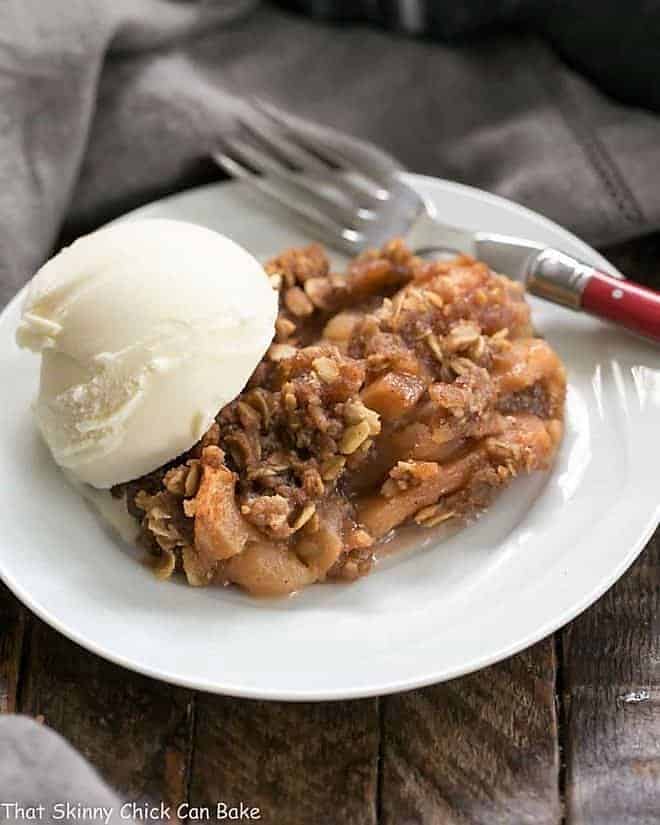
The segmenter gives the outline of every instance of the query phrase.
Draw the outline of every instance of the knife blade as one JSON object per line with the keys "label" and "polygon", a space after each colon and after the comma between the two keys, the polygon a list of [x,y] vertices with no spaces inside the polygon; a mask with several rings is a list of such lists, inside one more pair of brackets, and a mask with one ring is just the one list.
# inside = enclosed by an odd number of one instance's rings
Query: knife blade
{"label": "knife blade", "polygon": [[415,253],[421,257],[430,260],[442,256],[450,257],[460,252],[470,255],[486,263],[495,271],[516,280],[525,281],[527,266],[532,256],[537,254],[545,247],[541,244],[503,234],[475,232],[441,224],[436,230],[433,244],[415,248]]}
{"label": "knife blade", "polygon": [[511,236],[492,233],[475,233],[474,240],[477,259],[486,263],[490,268],[515,280],[526,282],[530,259],[544,249],[544,245],[531,241]]}

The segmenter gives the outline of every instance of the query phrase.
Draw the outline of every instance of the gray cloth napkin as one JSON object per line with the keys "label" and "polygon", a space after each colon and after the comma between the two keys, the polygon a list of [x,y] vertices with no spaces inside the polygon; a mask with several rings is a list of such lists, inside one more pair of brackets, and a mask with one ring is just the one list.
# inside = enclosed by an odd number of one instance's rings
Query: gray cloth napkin
{"label": "gray cloth napkin", "polygon": [[23,716],[0,717],[0,822],[31,822],[46,825],[53,823],[81,823],[83,808],[95,809],[84,821],[105,825],[130,824],[130,816],[122,817],[122,804],[118,798],[102,781],[90,766],[56,733]]}
{"label": "gray cloth napkin", "polygon": [[145,200],[206,179],[215,174],[204,153],[217,137],[231,127],[239,103],[252,93],[266,96],[299,114],[379,144],[412,170],[472,183],[520,201],[564,223],[591,242],[604,243],[646,232],[660,226],[660,187],[655,184],[655,170],[660,168],[660,118],[643,111],[616,105],[562,65],[543,41],[503,34],[465,48],[418,41],[360,27],[332,28],[247,0],[6,0],[0,6],[0,243],[0,304],[5,302],[48,254],[64,226],[68,237]]}
{"label": "gray cloth napkin", "polygon": [[[542,41],[503,34],[465,48],[416,41],[362,28],[329,28],[248,0],[3,0],[0,11],[0,306],[28,279],[63,233],[68,238],[153,197],[218,176],[206,156],[215,139],[233,127],[235,115],[249,95],[265,96],[302,116],[380,145],[412,170],[471,183],[520,201],[565,224],[593,243],[611,242],[660,228],[660,188],[654,180],[660,165],[660,118],[643,111],[617,105],[563,66]],[[19,718],[0,721],[0,801],[45,799],[56,790],[81,803],[109,799],[109,793],[59,739]],[[347,137],[334,136],[357,151],[371,151]]]}

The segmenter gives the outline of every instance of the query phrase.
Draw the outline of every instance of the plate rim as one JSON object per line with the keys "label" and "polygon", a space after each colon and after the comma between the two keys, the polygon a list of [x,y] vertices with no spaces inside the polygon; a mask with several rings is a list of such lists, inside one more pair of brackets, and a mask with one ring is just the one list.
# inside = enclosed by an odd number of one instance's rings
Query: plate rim
{"label": "plate rim", "polygon": [[[186,688],[242,698],[284,701],[337,701],[386,695],[427,686],[470,674],[510,657],[554,633],[594,604],[629,568],[643,550],[660,521],[660,501],[619,563],[579,600],[539,628],[535,628],[514,642],[450,668],[426,668],[418,677],[389,680],[385,683],[366,687],[361,685],[351,688],[287,690],[250,687],[225,681],[221,684],[204,678],[190,678],[163,668],[157,668],[105,648],[79,630],[66,624],[54,616],[7,571],[0,554],[0,578],[14,595],[41,620],[73,642],[115,664],[140,674]],[[404,173],[411,181],[424,180],[449,190],[463,191],[510,213],[527,215],[536,222],[565,237],[591,257],[597,258],[602,266],[611,273],[622,276],[614,266],[596,250],[564,227],[536,211],[506,198],[469,185],[429,175]],[[129,211],[115,220],[135,217],[155,206],[203,191],[230,187],[243,188],[240,182],[229,180],[213,182],[190,188],[155,200]],[[23,286],[7,303],[0,312],[0,322],[22,298],[27,286]]]}

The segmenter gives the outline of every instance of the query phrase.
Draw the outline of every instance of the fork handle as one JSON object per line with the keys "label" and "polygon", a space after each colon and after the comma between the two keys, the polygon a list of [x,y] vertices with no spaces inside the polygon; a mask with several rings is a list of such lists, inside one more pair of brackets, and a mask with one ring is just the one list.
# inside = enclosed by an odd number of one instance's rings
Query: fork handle
{"label": "fork handle", "polygon": [[530,261],[527,268],[527,287],[530,292],[558,303],[577,309],[581,309],[600,318],[611,321],[635,333],[660,343],[660,293],[625,279],[611,276],[555,250],[545,249],[535,255]]}

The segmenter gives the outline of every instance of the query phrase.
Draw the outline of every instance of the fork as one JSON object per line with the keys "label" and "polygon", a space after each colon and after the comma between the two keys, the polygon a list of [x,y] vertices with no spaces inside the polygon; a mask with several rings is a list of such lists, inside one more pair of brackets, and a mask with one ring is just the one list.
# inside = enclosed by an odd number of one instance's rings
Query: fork
{"label": "fork", "polygon": [[244,182],[278,204],[322,241],[350,256],[380,245],[394,236],[403,237],[415,254],[428,258],[466,253],[485,262],[493,269],[523,282],[530,292],[553,302],[603,318],[660,343],[660,293],[625,279],[609,275],[562,252],[525,239],[488,232],[474,232],[440,222],[434,205],[405,181],[399,173],[375,159],[363,158],[358,162],[329,139],[265,101],[256,101],[253,115],[240,121],[241,133],[226,137],[212,156],[225,173]]}

